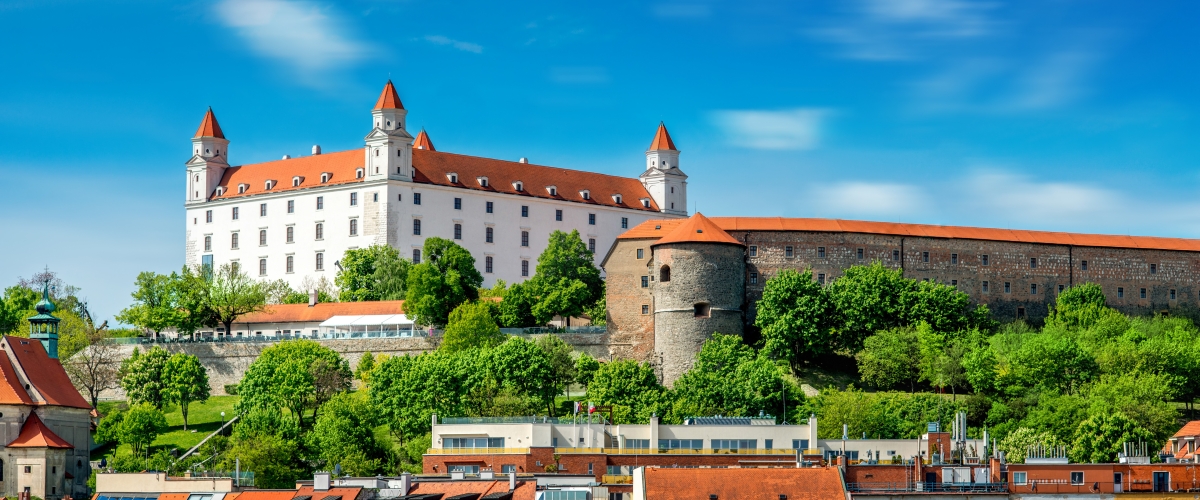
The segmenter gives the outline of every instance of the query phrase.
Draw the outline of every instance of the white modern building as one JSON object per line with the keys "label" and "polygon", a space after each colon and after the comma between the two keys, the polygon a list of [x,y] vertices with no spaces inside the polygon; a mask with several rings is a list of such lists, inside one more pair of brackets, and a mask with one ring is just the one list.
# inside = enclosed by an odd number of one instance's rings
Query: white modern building
{"label": "white modern building", "polygon": [[484,158],[437,151],[423,130],[415,139],[406,129],[406,112],[392,83],[388,82],[371,113],[371,126],[362,148],[326,154],[313,145],[312,155],[231,167],[229,143],[210,108],[192,140],[192,158],[187,162],[186,203],[186,264],[214,266],[234,262],[251,275],[266,279],[284,279],[299,290],[305,278],[333,280],[344,251],[383,243],[398,249],[402,256],[420,262],[424,238],[432,236],[452,239],[472,253],[488,287],[498,279],[516,283],[532,275],[552,230],[577,231],[599,260],[620,233],[644,220],[687,216],[687,177],[678,167],[679,152],[661,123],[646,156],[646,165],[639,177],[621,177],[511,161]]}

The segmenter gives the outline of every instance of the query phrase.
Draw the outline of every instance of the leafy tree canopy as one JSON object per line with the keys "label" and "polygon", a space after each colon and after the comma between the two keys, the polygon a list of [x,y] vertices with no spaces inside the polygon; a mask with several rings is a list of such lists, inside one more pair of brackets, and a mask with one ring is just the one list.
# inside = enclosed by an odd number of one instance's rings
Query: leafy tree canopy
{"label": "leafy tree canopy", "polygon": [[450,313],[444,336],[439,349],[443,349],[451,352],[474,348],[487,347],[492,347],[504,342],[505,338],[490,313],[490,308],[486,304],[478,302],[467,302],[458,306]]}
{"label": "leafy tree canopy", "polygon": [[339,289],[339,300],[346,301],[397,300],[404,299],[408,274],[412,262],[399,256],[398,250],[388,245],[373,245],[366,248],[347,250],[341,260],[341,268],[336,275],[335,282]]}
{"label": "leafy tree canopy", "polygon": [[304,427],[305,412],[310,411],[314,417],[322,404],[334,395],[349,388],[352,376],[348,363],[334,351],[313,341],[301,339],[281,342],[263,350],[247,370],[238,387],[240,397],[236,409],[240,414],[256,408],[279,409],[286,408],[296,417],[300,427]]}
{"label": "leafy tree canopy", "polygon": [[755,323],[761,330],[763,352],[774,358],[787,361],[794,370],[798,370],[804,361],[809,360],[838,348],[839,344],[832,330],[836,314],[833,303],[825,289],[813,279],[811,269],[800,272],[786,269],[767,281],[763,293],[763,298],[758,302]]}
{"label": "leafy tree canopy", "polygon": [[484,279],[476,268],[474,259],[468,251],[450,240],[434,237],[425,240],[423,253],[426,259],[421,263],[411,266],[408,272],[404,308],[406,313],[422,324],[446,325],[451,312],[462,303],[478,299],[479,287]]}

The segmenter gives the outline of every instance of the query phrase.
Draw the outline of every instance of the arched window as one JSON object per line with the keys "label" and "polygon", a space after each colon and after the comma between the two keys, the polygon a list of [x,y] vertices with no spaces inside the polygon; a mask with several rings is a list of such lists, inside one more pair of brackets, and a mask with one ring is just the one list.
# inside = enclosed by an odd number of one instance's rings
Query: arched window
{"label": "arched window", "polygon": [[670,266],[665,265],[660,268],[660,273],[659,282],[670,282]]}
{"label": "arched window", "polygon": [[694,306],[694,317],[699,318],[706,318],[710,317],[710,305],[707,303],[695,303]]}

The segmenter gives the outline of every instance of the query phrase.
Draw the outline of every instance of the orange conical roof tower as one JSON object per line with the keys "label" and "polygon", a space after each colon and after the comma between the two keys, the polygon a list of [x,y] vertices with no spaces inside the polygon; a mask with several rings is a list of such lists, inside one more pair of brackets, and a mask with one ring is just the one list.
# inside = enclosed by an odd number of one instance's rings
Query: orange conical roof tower
{"label": "orange conical roof tower", "polygon": [[652,246],[674,243],[719,243],[739,245],[744,245],[702,214],[698,212],[657,241],[652,244]]}
{"label": "orange conical roof tower", "polygon": [[431,151],[437,151],[424,129],[422,129],[414,140],[413,147],[415,149],[419,149]]}
{"label": "orange conical roof tower", "polygon": [[661,121],[654,138],[648,150],[671,150],[675,152],[676,148],[664,124]]}
{"label": "orange conical roof tower", "polygon": [[205,137],[214,137],[224,139],[225,137],[210,106],[209,107],[194,137],[194,138]]}
{"label": "orange conical roof tower", "polygon": [[390,109],[405,109],[392,82],[389,80],[385,86],[373,109],[375,110]]}

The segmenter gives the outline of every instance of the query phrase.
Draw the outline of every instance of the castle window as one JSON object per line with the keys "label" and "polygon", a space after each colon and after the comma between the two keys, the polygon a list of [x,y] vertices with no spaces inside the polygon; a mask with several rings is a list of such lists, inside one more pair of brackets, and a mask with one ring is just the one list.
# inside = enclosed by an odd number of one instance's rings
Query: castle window
{"label": "castle window", "polygon": [[892,260],[895,261],[899,261],[900,259],[900,251],[898,250],[893,250],[892,253]]}
{"label": "castle window", "polygon": [[295,204],[294,200],[288,200],[287,203],[287,213],[294,213],[295,211]]}
{"label": "castle window", "polygon": [[955,279],[956,280],[951,280],[951,286],[956,286],[958,285],[958,281]]}
{"label": "castle window", "polygon": [[513,187],[516,192],[522,192],[523,190],[523,183],[520,181],[516,181],[512,183]]}
{"label": "castle window", "polygon": [[758,273],[754,272],[751,272],[749,276],[749,280],[751,285],[753,285],[757,284],[758,280]]}
{"label": "castle window", "polygon": [[622,217],[621,220],[621,228],[624,229],[628,229],[628,218],[626,217]]}
{"label": "castle window", "polygon": [[454,198],[454,209],[457,210],[461,210],[462,208],[462,198]]}
{"label": "castle window", "polygon": [[644,208],[650,208],[650,200],[647,198],[643,198],[642,197],[641,202]]}
{"label": "castle window", "polygon": [[264,189],[267,190],[271,190],[273,187],[275,183],[273,180],[266,180],[264,184]]}
{"label": "castle window", "polygon": [[1004,282],[1004,293],[1006,294],[1011,293],[1011,286],[1010,282]]}
{"label": "castle window", "polygon": [[641,287],[644,288],[648,288],[649,282],[649,276],[641,276]]}
{"label": "castle window", "polygon": [[315,239],[318,240],[323,240],[323,223],[317,223],[315,227]]}
{"label": "castle window", "polygon": [[450,183],[455,184],[459,183],[458,182],[458,175],[455,173],[449,173],[448,172],[447,177]]}
{"label": "castle window", "polygon": [[642,314],[645,315],[649,314],[649,306],[645,304],[644,303],[641,307]]}
{"label": "castle window", "polygon": [[238,194],[242,194],[246,192],[248,188],[248,185],[243,183],[238,185]]}
{"label": "castle window", "polygon": [[1169,292],[1169,300],[1173,300],[1172,301],[1176,300],[1176,290],[1174,289],[1170,289]]}
{"label": "castle window", "polygon": [[524,247],[529,247],[529,232],[527,231],[521,231],[521,246]]}
{"label": "castle window", "polygon": [[415,264],[419,264],[421,261],[421,250],[419,249],[413,249],[413,253],[412,262]]}
{"label": "castle window", "polygon": [[989,266],[989,256],[986,254],[982,255],[981,256],[981,264],[984,266]]}
{"label": "castle window", "polygon": [[1037,259],[1035,258],[1030,258],[1030,268],[1033,269],[1037,268]]}
{"label": "castle window", "polygon": [[670,282],[670,266],[665,265],[660,268],[659,282]]}
{"label": "castle window", "polygon": [[793,258],[794,256],[794,247],[792,246],[785,246],[785,258]]}
{"label": "castle window", "polygon": [[458,223],[454,224],[454,239],[457,240],[461,240],[462,238],[462,225]]}
{"label": "castle window", "polygon": [[521,217],[529,217],[529,207],[527,206],[521,206]]}
{"label": "castle window", "polygon": [[1058,292],[1061,293],[1065,290],[1065,285],[1060,284],[1059,286],[1058,284]]}
{"label": "castle window", "polygon": [[1081,269],[1082,271],[1086,271],[1088,266],[1087,264],[1087,260],[1082,260],[1081,263]]}
{"label": "castle window", "polygon": [[261,205],[260,203],[260,216],[265,217],[267,214],[267,207],[266,203],[262,203]]}
{"label": "castle window", "polygon": [[485,273],[493,273],[493,256],[485,256]]}
{"label": "castle window", "polygon": [[857,259],[861,260],[864,259],[864,249],[859,247],[856,251],[856,255]]}
{"label": "castle window", "polygon": [[315,254],[315,265],[317,271],[324,271],[324,260],[322,251]]}
{"label": "castle window", "polygon": [[982,293],[988,293],[989,291],[989,282],[987,281],[982,281]]}
{"label": "castle window", "polygon": [[589,214],[588,221],[589,219],[589,225],[596,225],[596,214]]}
{"label": "castle window", "polygon": [[494,209],[494,202],[490,201],[487,201],[485,207],[485,212],[488,213],[493,213]]}
{"label": "castle window", "polygon": [[478,184],[482,187],[488,187],[488,178],[486,177],[478,177],[477,180]]}
{"label": "castle window", "polygon": [[219,186],[216,188],[216,192],[217,196],[222,196],[224,192],[224,187],[220,186]]}
{"label": "castle window", "polygon": [[590,200],[590,191],[586,190],[581,190],[580,192],[580,196],[581,196],[583,200]]}
{"label": "castle window", "polygon": [[239,233],[235,232],[231,234],[231,249],[235,250],[239,248]]}
{"label": "castle window", "polygon": [[1017,318],[1020,319],[1025,319],[1025,308],[1023,307],[1018,307],[1017,310]]}
{"label": "castle window", "polygon": [[351,194],[350,192],[350,206],[357,206],[358,204],[358,197],[356,192],[352,192]]}
{"label": "castle window", "polygon": [[818,258],[825,258],[826,256],[826,251],[825,247],[821,246],[823,247],[818,247]]}
{"label": "castle window", "polygon": [[956,253],[952,253],[951,256],[951,264],[958,264],[958,254]]}
{"label": "castle window", "polygon": [[194,182],[198,182],[199,180],[199,178],[197,174],[194,178]]}
{"label": "castle window", "polygon": [[1124,294],[1124,292],[1123,287],[1118,287],[1117,290],[1117,297],[1119,298],[1123,298]]}
{"label": "castle window", "polygon": [[414,193],[413,196],[414,205],[421,205],[421,193]]}
{"label": "castle window", "polygon": [[698,303],[694,305],[694,317],[699,318],[710,318],[710,307],[708,303]]}
{"label": "castle window", "polygon": [[319,210],[323,210],[323,196],[318,196],[316,199],[316,209]]}
{"label": "castle window", "polygon": [[1037,293],[1037,284],[1031,284],[1030,287],[1030,294],[1032,295],[1036,295]]}
{"label": "castle window", "polygon": [[817,280],[819,284],[824,285],[826,281],[824,273],[819,273],[817,276]]}
{"label": "castle window", "polygon": [[924,263],[928,263],[929,261],[929,252],[922,252],[922,260]]}
{"label": "castle window", "polygon": [[293,187],[297,187],[300,186],[303,177],[295,176],[293,178]]}
{"label": "castle window", "polygon": [[413,235],[421,235],[421,219],[414,219],[413,222]]}
{"label": "castle window", "polygon": [[358,236],[358,219],[350,219],[349,230],[350,228],[349,235],[352,236]]}
{"label": "castle window", "polygon": [[589,238],[589,242],[588,244],[589,250],[590,252],[595,253],[596,247],[596,240],[593,238]]}
{"label": "castle window", "polygon": [[259,258],[259,276],[267,276],[267,259],[263,258]]}
{"label": "castle window", "polygon": [[266,246],[267,244],[267,230],[265,229],[260,229],[259,239],[260,241],[260,246]]}
{"label": "castle window", "polygon": [[756,245],[752,245],[750,246],[749,247],[749,256],[752,257],[757,257],[758,249]]}
{"label": "castle window", "polygon": [[644,249],[640,248],[636,250],[636,253],[637,259],[643,259],[644,257]]}
{"label": "castle window", "polygon": [[493,243],[494,237],[494,229],[491,227],[487,227],[485,230],[485,239],[486,243]]}
{"label": "castle window", "polygon": [[210,235],[206,235],[205,237],[204,235],[204,251],[209,252],[211,251],[212,245],[211,246],[212,239]]}
{"label": "castle window", "polygon": [[320,182],[322,183],[326,183],[328,182],[330,178],[330,174],[328,173],[322,173],[320,178]]}
{"label": "castle window", "polygon": [[529,260],[521,260],[521,277],[529,277]]}
{"label": "castle window", "polygon": [[288,255],[286,258],[286,273],[290,274],[294,272],[294,256]]}
{"label": "castle window", "polygon": [[562,221],[563,219],[563,213],[561,209],[556,209],[555,214],[555,220],[558,221]]}
{"label": "castle window", "polygon": [[1152,264],[1154,263],[1150,264],[1150,274],[1156,274],[1157,272],[1157,264]]}
{"label": "castle window", "polygon": [[356,178],[360,179],[364,177],[364,172],[362,168],[358,168],[360,169],[356,169]]}
{"label": "castle window", "polygon": [[379,197],[378,193],[373,193],[372,200],[374,202],[378,202]]}
{"label": "castle window", "polygon": [[213,219],[212,212],[212,210],[207,210],[206,213],[206,223],[212,223]]}
{"label": "castle window", "polygon": [[618,194],[613,194],[612,197],[614,203],[619,205],[622,204],[622,195]]}
{"label": "castle window", "polygon": [[546,189],[549,195],[553,197],[553,196],[557,196],[557,190],[556,186],[547,186]]}

